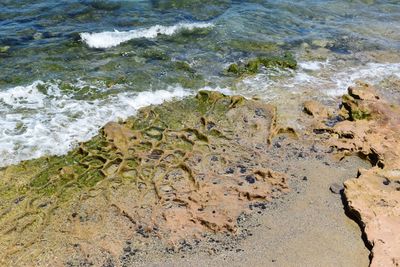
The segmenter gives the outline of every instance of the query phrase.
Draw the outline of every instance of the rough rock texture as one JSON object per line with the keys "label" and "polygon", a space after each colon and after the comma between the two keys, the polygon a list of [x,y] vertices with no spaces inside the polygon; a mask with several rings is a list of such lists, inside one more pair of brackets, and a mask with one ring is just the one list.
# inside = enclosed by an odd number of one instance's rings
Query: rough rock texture
{"label": "rough rock texture", "polygon": [[372,247],[372,257],[371,266],[400,266],[400,107],[381,99],[368,84],[359,83],[354,87],[350,87],[347,95],[343,96],[341,114],[344,119],[331,128],[319,129],[330,133],[330,143],[344,154],[356,153],[370,160],[374,167],[368,170],[360,170],[358,178],[345,181],[345,195],[350,209],[358,218],[362,224],[368,241]]}
{"label": "rough rock texture", "polygon": [[326,119],[330,117],[332,115],[330,111],[324,106],[316,101],[312,100],[311,100],[304,102],[303,107],[304,105],[304,112],[316,118],[321,119]]}
{"label": "rough rock texture", "polygon": [[[13,266],[58,266],[62,265],[75,266],[118,266],[123,265],[124,254],[135,255],[130,246],[145,247],[149,238],[157,238],[167,245],[178,246],[183,241],[199,238],[206,232],[236,232],[238,215],[249,210],[249,205],[277,197],[288,190],[285,176],[268,168],[269,158],[262,152],[267,150],[272,136],[279,131],[275,125],[275,109],[270,105],[236,96],[229,97],[219,93],[203,91],[195,97],[141,110],[137,116],[120,123],[112,122],[103,127],[99,135],[64,156],[43,158],[26,162],[0,170],[0,265]],[[134,241],[127,249],[125,243]]]}

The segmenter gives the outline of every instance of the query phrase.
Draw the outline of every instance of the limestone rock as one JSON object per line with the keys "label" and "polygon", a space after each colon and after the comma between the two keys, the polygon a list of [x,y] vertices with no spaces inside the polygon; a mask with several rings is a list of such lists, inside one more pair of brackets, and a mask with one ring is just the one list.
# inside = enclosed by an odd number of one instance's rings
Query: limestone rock
{"label": "limestone rock", "polygon": [[354,211],[362,222],[368,240],[372,248],[372,259],[371,266],[377,266],[381,267],[388,266],[399,266],[400,262],[400,236],[399,232],[400,226],[400,169],[395,170],[384,168],[375,167],[369,170],[363,170],[358,178],[349,180],[345,182],[345,194],[350,210]]}
{"label": "limestone rock", "polygon": [[313,100],[309,100],[309,101],[304,102],[304,111],[308,114],[316,118],[324,120],[331,116],[331,113],[326,107],[319,103]]}
{"label": "limestone rock", "polygon": [[368,170],[360,170],[359,178],[346,181],[344,192],[350,209],[358,218],[363,227],[367,238],[372,247],[372,257],[371,266],[400,266],[400,236],[399,232],[400,226],[400,107],[389,103],[379,97],[371,86],[363,83],[359,83],[354,87],[349,88],[348,95],[343,96],[342,113],[345,120],[336,124],[331,130],[330,144],[345,154],[358,153],[370,160],[374,167]]}

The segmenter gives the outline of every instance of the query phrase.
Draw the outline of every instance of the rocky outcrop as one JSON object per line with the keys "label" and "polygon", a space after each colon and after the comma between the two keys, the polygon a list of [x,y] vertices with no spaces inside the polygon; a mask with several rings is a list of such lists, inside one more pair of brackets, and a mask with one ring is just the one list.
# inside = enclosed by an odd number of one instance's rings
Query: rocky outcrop
{"label": "rocky outcrop", "polygon": [[180,242],[200,237],[207,232],[237,232],[237,219],[242,213],[250,212],[249,205],[274,199],[288,190],[285,175],[269,169],[269,160],[266,154],[271,136],[277,132],[275,124],[275,109],[270,105],[236,96],[226,96],[216,92],[202,91],[195,97],[142,109],[138,115],[123,122],[112,122],[105,125],[98,135],[64,156],[43,158],[26,162],[0,170],[0,258],[3,265],[19,266],[48,265],[83,265],[90,263],[99,266],[110,262],[117,266],[127,240],[136,248],[144,247],[150,237],[170,245],[179,246]]}
{"label": "rocky outcrop", "polygon": [[359,83],[355,86],[349,88],[347,95],[343,96],[342,106],[340,113],[343,120],[332,127],[326,127],[318,131],[330,133],[329,144],[337,148],[342,155],[357,153],[361,156],[368,159],[373,165],[372,169],[360,170],[358,178],[346,181],[344,193],[350,209],[362,225],[367,238],[372,248],[372,257],[371,266],[400,266],[400,260],[400,125],[400,107],[381,99],[368,84]]}

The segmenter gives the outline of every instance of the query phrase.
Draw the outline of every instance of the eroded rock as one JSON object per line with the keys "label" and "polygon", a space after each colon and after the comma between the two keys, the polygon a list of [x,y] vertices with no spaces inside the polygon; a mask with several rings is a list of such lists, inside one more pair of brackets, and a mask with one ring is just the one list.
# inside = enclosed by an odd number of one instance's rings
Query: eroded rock
{"label": "eroded rock", "polygon": [[363,83],[357,83],[356,87],[351,87],[343,98],[341,114],[345,120],[338,123],[329,130],[331,136],[328,142],[344,155],[356,153],[368,159],[375,166],[368,170],[360,170],[358,179],[351,179],[345,182],[345,188],[344,192],[350,209],[358,218],[363,227],[368,241],[372,247],[372,257],[371,266],[400,266],[400,236],[399,232],[400,226],[400,107],[389,103],[379,97],[371,86]]}
{"label": "eroded rock", "polygon": [[328,119],[332,114],[326,107],[316,101],[312,100],[311,100],[304,102],[304,111],[308,114],[314,117],[319,119],[324,120]]}
{"label": "eroded rock", "polygon": [[22,163],[0,171],[0,257],[2,264],[23,266],[42,265],[80,265],[88,263],[98,266],[110,262],[119,265],[121,255],[125,255],[126,240],[134,240],[135,251],[146,245],[148,238],[158,238],[168,246],[176,246],[183,240],[201,238],[204,233],[237,231],[237,220],[240,214],[250,211],[249,205],[276,198],[288,190],[285,176],[268,168],[269,159],[263,151],[267,149],[272,135],[278,132],[275,125],[275,109],[270,105],[236,96],[229,97],[215,92],[203,91],[193,98],[142,109],[137,116],[120,123],[111,122],[104,126],[98,135],[64,156],[43,158]]}

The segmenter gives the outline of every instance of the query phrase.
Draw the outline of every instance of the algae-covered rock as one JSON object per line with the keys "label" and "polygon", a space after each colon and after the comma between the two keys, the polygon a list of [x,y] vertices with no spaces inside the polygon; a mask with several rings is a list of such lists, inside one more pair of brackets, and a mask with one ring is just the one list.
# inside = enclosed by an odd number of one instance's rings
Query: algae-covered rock
{"label": "algae-covered rock", "polygon": [[151,60],[170,60],[170,58],[166,52],[162,50],[153,48],[152,49],[148,49],[144,50],[143,54],[143,58],[144,57]]}
{"label": "algae-covered rock", "polygon": [[179,84],[179,85],[184,87],[185,88],[199,88],[203,87],[207,85],[207,81],[205,80],[203,75],[199,74],[190,64],[185,61],[173,61],[171,65],[172,66],[174,71],[172,72],[170,76],[166,77],[166,81],[170,84]]}
{"label": "algae-covered rock", "polygon": [[227,68],[227,72],[232,74],[239,75],[244,75],[255,74],[259,72],[261,66],[268,68],[275,67],[282,68],[297,69],[297,62],[294,57],[291,53],[286,53],[282,56],[262,56],[254,58],[249,60],[245,63],[238,63],[240,64],[234,63]]}
{"label": "algae-covered rock", "polygon": [[80,145],[64,156],[52,156],[24,162],[0,170],[0,263],[6,266],[79,265],[87,260],[96,266],[101,266],[107,262],[120,262],[126,240],[133,240],[133,246],[139,249],[145,248],[149,238],[155,238],[166,244],[178,245],[179,241],[200,237],[207,232],[236,232],[238,215],[248,211],[251,203],[267,201],[280,195],[287,190],[285,176],[269,169],[266,153],[271,136],[275,133],[275,108],[269,105],[237,96],[228,96],[215,92],[202,91],[195,97],[142,109],[137,115],[123,122],[111,122],[104,126],[96,137]]}
{"label": "algae-covered rock", "polygon": [[238,75],[241,73],[241,69],[240,69],[238,64],[234,63],[232,64],[228,67],[227,72],[232,73]]}
{"label": "algae-covered rock", "polygon": [[190,73],[194,73],[196,72],[187,62],[183,61],[175,61],[174,63],[174,67],[179,70],[180,70]]}

